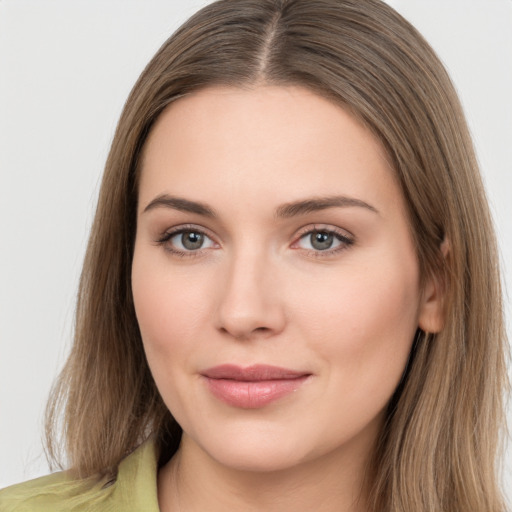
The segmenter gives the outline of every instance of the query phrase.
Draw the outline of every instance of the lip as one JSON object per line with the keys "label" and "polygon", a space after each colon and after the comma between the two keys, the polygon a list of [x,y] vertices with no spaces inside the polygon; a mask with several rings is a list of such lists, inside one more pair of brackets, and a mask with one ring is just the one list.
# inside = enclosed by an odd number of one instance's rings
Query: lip
{"label": "lip", "polygon": [[247,409],[254,409],[263,407],[285,396],[298,390],[305,381],[310,377],[311,373],[274,366],[261,364],[245,367],[229,364],[225,364],[207,369],[201,373],[211,393],[218,399],[232,406]]}

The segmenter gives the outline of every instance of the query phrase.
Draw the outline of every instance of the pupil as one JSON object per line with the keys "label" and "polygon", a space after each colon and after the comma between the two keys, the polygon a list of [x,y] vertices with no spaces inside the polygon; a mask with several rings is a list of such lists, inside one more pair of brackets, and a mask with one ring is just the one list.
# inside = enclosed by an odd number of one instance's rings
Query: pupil
{"label": "pupil", "polygon": [[198,249],[202,246],[204,237],[202,234],[194,232],[188,232],[182,234],[182,243],[185,248],[189,250],[193,250]]}
{"label": "pupil", "polygon": [[311,235],[311,243],[312,247],[318,250],[324,250],[328,249],[332,246],[334,237],[333,233],[321,232],[316,232]]}

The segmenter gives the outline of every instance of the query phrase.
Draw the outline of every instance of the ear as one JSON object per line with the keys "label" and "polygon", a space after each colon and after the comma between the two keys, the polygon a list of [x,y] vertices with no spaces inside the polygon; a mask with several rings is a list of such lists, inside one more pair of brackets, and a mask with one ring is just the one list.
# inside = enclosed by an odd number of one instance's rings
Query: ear
{"label": "ear", "polygon": [[[445,321],[444,314],[444,306],[446,291],[446,284],[442,275],[437,274],[429,277],[424,286],[420,307],[418,321],[419,328],[425,332],[434,333],[440,332],[443,329]],[[440,246],[440,250],[442,254],[442,258],[446,261],[449,255],[450,249],[450,245],[448,240],[444,239]]]}

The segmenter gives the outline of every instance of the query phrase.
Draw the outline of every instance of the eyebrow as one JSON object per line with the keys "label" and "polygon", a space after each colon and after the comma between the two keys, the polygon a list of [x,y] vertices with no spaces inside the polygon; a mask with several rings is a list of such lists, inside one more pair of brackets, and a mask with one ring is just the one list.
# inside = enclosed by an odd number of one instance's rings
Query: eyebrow
{"label": "eyebrow", "polygon": [[[305,199],[284,204],[276,209],[275,218],[289,218],[327,209],[338,207],[344,208],[349,207],[358,207],[366,209],[374,213],[379,213],[377,209],[371,205],[359,199],[346,196],[328,196]],[[200,215],[211,218],[217,217],[216,211],[206,204],[166,194],[163,194],[152,200],[144,209],[142,213],[158,208],[168,208],[176,210]]]}
{"label": "eyebrow", "polygon": [[185,212],[192,213],[213,218],[217,216],[214,210],[204,203],[193,201],[178,197],[163,194],[163,195],[158,196],[147,205],[143,211],[143,213],[154,209],[163,207]]}
{"label": "eyebrow", "polygon": [[379,213],[377,209],[371,205],[359,199],[346,196],[327,196],[302,200],[285,204],[277,208],[276,213],[276,217],[287,218],[298,216],[326,209],[338,207],[344,208],[349,207],[357,207],[364,208],[374,213]]}

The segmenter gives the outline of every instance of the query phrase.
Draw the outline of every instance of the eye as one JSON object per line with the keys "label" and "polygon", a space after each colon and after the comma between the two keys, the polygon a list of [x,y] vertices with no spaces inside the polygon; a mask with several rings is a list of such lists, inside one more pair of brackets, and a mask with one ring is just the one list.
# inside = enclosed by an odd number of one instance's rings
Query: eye
{"label": "eye", "polygon": [[158,243],[165,246],[166,250],[181,255],[185,255],[198,252],[205,249],[216,247],[216,243],[201,230],[189,228],[179,228],[179,229],[168,232],[164,234]]}
{"label": "eye", "polygon": [[194,251],[203,248],[204,244],[211,240],[202,233],[193,231],[185,231],[175,235],[171,237],[169,241],[177,248],[181,250]]}
{"label": "eye", "polygon": [[313,229],[302,235],[294,245],[298,248],[310,251],[333,253],[345,248],[353,244],[353,240],[342,234],[334,230],[328,229]]}

